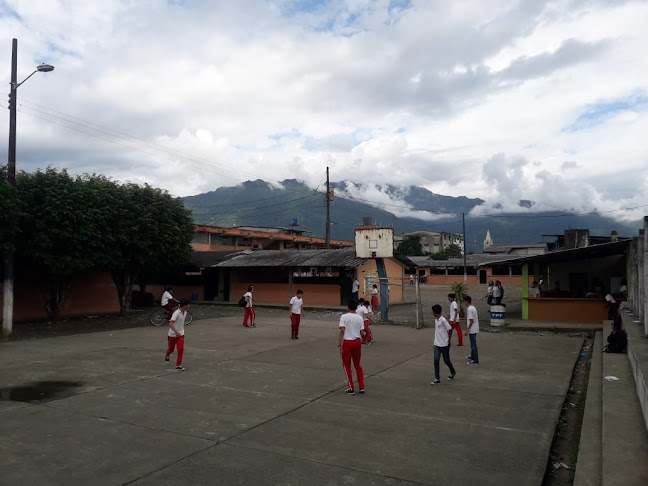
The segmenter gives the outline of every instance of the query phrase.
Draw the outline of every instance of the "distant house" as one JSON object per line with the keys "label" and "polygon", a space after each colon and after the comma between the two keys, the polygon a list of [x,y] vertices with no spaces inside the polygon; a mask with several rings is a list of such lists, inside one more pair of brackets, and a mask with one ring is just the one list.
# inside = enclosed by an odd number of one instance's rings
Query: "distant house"
{"label": "distant house", "polygon": [[420,230],[412,232],[404,233],[400,238],[395,238],[395,243],[396,245],[404,239],[411,237],[419,237],[422,247],[422,251],[425,253],[438,253],[447,249],[451,244],[455,244],[461,249],[463,254],[464,248],[464,239],[462,234],[458,233],[437,232],[425,230]]}
{"label": "distant house", "polygon": [[[195,251],[222,251],[256,249],[274,250],[293,249],[324,249],[326,245],[326,239],[306,235],[304,231],[294,227],[254,227],[250,226],[228,227],[223,227],[200,225],[196,225],[192,246]],[[351,247],[355,244],[351,241],[330,240],[330,248],[340,248]]]}
{"label": "distant house", "polygon": [[485,246],[483,252],[484,255],[525,256],[545,254],[548,251],[548,247],[547,243],[538,243],[536,244],[499,245],[493,245]]}
{"label": "distant house", "polygon": [[[346,305],[351,295],[351,287],[354,277],[360,281],[359,296],[369,298],[373,283],[378,283],[378,274],[375,260],[355,257],[355,247],[341,249],[303,250],[247,251],[233,255],[226,260],[213,265],[219,272],[219,286],[228,291],[222,296],[224,301],[236,302],[247,289],[248,285],[254,285],[256,302],[260,304],[286,304],[298,288],[305,292],[305,299],[308,305],[326,305],[337,306]],[[384,259],[389,282],[393,282],[389,291],[389,303],[399,303],[403,301],[403,283],[404,268],[413,264],[406,257],[396,256]]]}

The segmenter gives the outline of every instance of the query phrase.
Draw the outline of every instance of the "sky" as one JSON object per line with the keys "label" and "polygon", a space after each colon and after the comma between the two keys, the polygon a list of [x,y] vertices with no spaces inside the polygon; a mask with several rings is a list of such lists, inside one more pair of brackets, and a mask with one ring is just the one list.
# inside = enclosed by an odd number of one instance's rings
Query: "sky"
{"label": "sky", "polygon": [[[12,38],[18,39],[18,82],[28,76],[40,62],[55,65],[54,72],[36,74],[18,88],[17,170],[32,171],[50,166],[74,173],[100,173],[120,181],[152,184],[176,196],[193,195],[260,178],[274,185],[285,179],[298,179],[321,191],[328,166],[331,179],[365,183],[351,195],[380,203],[395,203],[384,191],[384,185],[421,186],[437,194],[484,198],[474,214],[555,210],[582,212],[600,211],[620,220],[636,220],[648,213],[648,1],[600,0],[272,0],[101,0],[0,0],[0,63],[7,94],[9,90]],[[8,133],[8,113],[0,119],[0,132]],[[0,145],[0,157],[6,160],[6,144]]]}

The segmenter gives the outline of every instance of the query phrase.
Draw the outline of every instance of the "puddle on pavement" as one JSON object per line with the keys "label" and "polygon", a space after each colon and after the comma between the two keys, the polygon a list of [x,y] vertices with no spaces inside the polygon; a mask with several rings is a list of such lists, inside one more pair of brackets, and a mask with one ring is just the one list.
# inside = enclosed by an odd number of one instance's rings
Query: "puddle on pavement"
{"label": "puddle on pavement", "polygon": [[0,401],[33,402],[38,402],[40,403],[69,397],[75,395],[79,390],[78,388],[84,384],[82,382],[72,381],[41,381],[19,386],[4,388],[0,388]]}

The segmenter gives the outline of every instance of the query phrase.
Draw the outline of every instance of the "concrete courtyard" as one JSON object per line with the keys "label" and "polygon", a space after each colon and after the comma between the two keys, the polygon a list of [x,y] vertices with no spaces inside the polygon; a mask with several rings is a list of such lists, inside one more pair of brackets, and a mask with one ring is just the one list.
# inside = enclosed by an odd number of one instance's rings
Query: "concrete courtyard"
{"label": "concrete courtyard", "polygon": [[[299,340],[291,340],[288,317],[265,318],[260,310],[257,329],[244,329],[238,317],[200,320],[187,327],[184,372],[175,371],[174,357],[165,363],[166,328],[139,328],[0,344],[0,475],[3,485],[42,484],[91,485],[342,485],[539,485],[542,481],[554,430],[583,338],[547,333],[480,333],[480,365],[466,364],[469,347],[453,347],[451,356],[458,373],[453,383],[446,380],[447,370],[442,362],[442,384],[433,386],[433,330],[391,326],[375,326],[376,345],[363,347],[362,362],[367,378],[365,395],[345,396],[345,381],[337,348],[337,321],[303,320]],[[45,382],[65,382],[40,392],[34,397],[31,384]]]}

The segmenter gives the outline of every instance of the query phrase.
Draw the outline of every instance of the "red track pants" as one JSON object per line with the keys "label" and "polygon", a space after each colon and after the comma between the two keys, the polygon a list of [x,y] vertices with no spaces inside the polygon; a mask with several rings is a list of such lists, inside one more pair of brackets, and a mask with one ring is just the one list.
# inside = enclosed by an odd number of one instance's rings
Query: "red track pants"
{"label": "red track pants", "polygon": [[356,371],[358,384],[360,389],[364,389],[364,374],[360,364],[361,356],[361,341],[359,338],[354,340],[344,340],[342,347],[342,361],[348,384],[348,389],[354,390],[353,378],[351,368],[352,360]]}
{"label": "red track pants", "polygon": [[177,355],[176,366],[181,366],[182,362],[183,355],[184,349],[184,343],[185,339],[183,334],[183,336],[175,337],[168,336],[168,348],[166,354],[168,356],[172,354],[176,346],[178,351]]}
{"label": "red track pants", "polygon": [[255,320],[256,316],[255,311],[253,307],[246,307],[245,309],[245,313],[243,322],[243,326],[248,327],[248,318],[250,321],[250,325],[253,326],[255,325]]}
{"label": "red track pants", "polygon": [[291,336],[297,337],[298,335],[301,316],[301,314],[299,314],[291,313]]}
{"label": "red track pants", "polygon": [[449,321],[450,326],[451,324],[451,328],[448,334],[449,338],[448,345],[451,345],[451,340],[453,332],[456,329],[458,337],[458,344],[459,346],[463,346],[463,335],[461,325],[459,321]]}
{"label": "red track pants", "polygon": [[373,342],[373,337],[372,333],[370,329],[370,321],[365,319],[364,324],[364,331],[362,334],[362,344],[364,344],[367,342]]}

